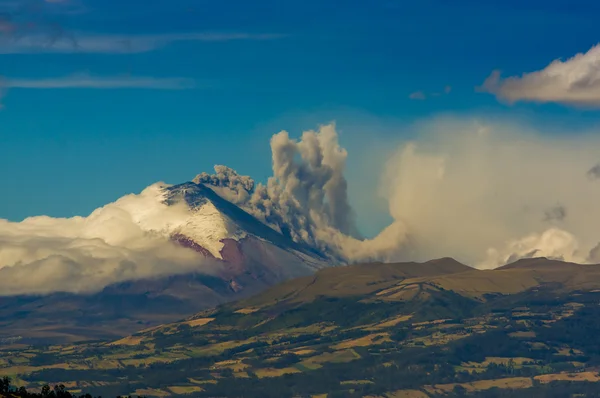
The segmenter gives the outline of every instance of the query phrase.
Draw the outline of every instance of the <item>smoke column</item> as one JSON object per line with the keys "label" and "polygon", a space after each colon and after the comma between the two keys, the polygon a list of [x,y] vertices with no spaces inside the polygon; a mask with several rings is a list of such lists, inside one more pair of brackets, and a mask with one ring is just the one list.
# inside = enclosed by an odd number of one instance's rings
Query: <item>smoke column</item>
{"label": "smoke column", "polygon": [[222,166],[218,166],[216,175],[201,174],[196,180],[213,186],[224,196],[268,224],[296,240],[319,248],[346,262],[420,260],[449,256],[481,268],[493,268],[521,258],[543,256],[582,263],[600,260],[597,247],[600,237],[596,226],[600,220],[600,192],[598,140],[593,134],[543,135],[528,126],[512,123],[486,123],[471,119],[443,118],[420,125],[416,140],[400,144],[379,176],[380,192],[388,202],[389,213],[395,221],[370,241],[361,239],[356,227],[354,212],[349,203],[344,172],[348,154],[339,144],[335,125],[323,125],[316,131],[305,131],[299,140],[293,140],[284,130],[271,138],[273,175],[265,186]]}

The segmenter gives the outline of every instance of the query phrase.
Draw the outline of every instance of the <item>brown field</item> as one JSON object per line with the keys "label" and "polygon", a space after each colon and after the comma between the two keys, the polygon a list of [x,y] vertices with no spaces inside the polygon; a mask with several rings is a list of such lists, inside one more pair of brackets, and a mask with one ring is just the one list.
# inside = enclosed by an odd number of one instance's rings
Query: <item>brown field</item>
{"label": "brown field", "polygon": [[345,341],[336,345],[335,345],[330,348],[337,350],[347,349],[355,347],[363,347],[381,343],[386,342],[390,342],[389,333],[374,333],[364,337],[352,340]]}
{"label": "brown field", "polygon": [[403,315],[396,317],[384,322],[380,323],[368,328],[364,328],[362,329],[369,330],[375,330],[394,327],[400,323],[405,322],[409,320],[413,317],[412,313],[411,315]]}
{"label": "brown field", "polygon": [[196,319],[189,321],[183,323],[193,327],[203,326],[213,321],[216,318],[199,318],[201,319]]}
{"label": "brown field", "polygon": [[423,392],[422,391],[414,390],[400,390],[395,392],[387,393],[383,396],[386,398],[429,398],[429,396]]}
{"label": "brown field", "polygon": [[[567,347],[566,347],[558,350],[558,352],[554,355],[567,356],[571,356],[574,354],[571,354],[571,348]],[[576,355],[582,355],[583,353],[581,350],[573,349],[573,353]]]}
{"label": "brown field", "polygon": [[204,390],[200,387],[196,386],[171,386],[167,388],[167,389],[172,392],[172,393],[181,395],[184,394],[192,394],[196,392],[200,392]]}
{"label": "brown field", "polygon": [[204,384],[217,384],[217,380],[198,380],[191,378],[187,379],[192,383],[201,385]]}
{"label": "brown field", "polygon": [[122,339],[112,342],[107,345],[111,346],[115,346],[122,345],[133,346],[138,345],[145,339],[141,336],[129,336]]}
{"label": "brown field", "polygon": [[248,308],[243,308],[236,311],[235,312],[235,313],[247,315],[247,314],[251,314],[260,310],[260,308],[258,307],[246,307]]}
{"label": "brown field", "polygon": [[162,390],[154,389],[139,389],[134,392],[135,395],[144,396],[149,396],[166,397],[171,395],[170,393]]}
{"label": "brown field", "polygon": [[241,341],[235,341],[237,340],[223,342],[197,348],[190,350],[192,352],[197,355],[207,355],[205,356],[217,355],[221,353],[227,349],[232,348],[249,343],[257,341],[256,337],[247,340]]}
{"label": "brown field", "polygon": [[437,332],[429,336],[421,337],[412,340],[413,343],[422,342],[425,346],[444,345],[452,341],[457,340],[468,337],[472,334],[468,333],[460,334],[455,334],[441,333]]}
{"label": "brown field", "polygon": [[279,377],[286,374],[300,373],[300,370],[299,370],[295,368],[288,367],[288,368],[277,369],[273,368],[268,368],[258,369],[255,371],[256,375],[260,378],[275,377]]}
{"label": "brown field", "polygon": [[[137,359],[130,359],[122,360],[123,365],[128,366],[128,365],[137,366],[146,366],[155,363],[168,363],[173,362],[182,358],[172,358],[156,356],[157,357],[152,357]],[[118,368],[122,366],[116,366]]]}
{"label": "brown field", "polygon": [[332,353],[325,353],[312,357],[307,358],[300,363],[302,365],[310,369],[315,369],[320,367],[320,364],[327,363],[339,363],[350,362],[354,360],[361,358],[354,350],[350,349],[348,350],[343,350]]}
{"label": "brown field", "polygon": [[245,364],[240,360],[226,360],[228,361],[224,361],[213,364],[215,368],[226,368],[231,369],[235,372],[237,373],[241,372],[249,367],[249,365]]}
{"label": "brown field", "polygon": [[60,363],[58,364],[43,366],[36,367],[34,366],[20,365],[3,368],[0,368],[0,376],[10,376],[27,374],[45,369],[57,369],[80,370],[86,370],[90,368],[87,366],[74,363],[69,364],[65,363]]}
{"label": "brown field", "polygon": [[28,345],[24,344],[9,344],[11,345],[6,345],[0,346],[0,351],[13,351],[25,349],[29,347]]}
{"label": "brown field", "polygon": [[341,385],[351,385],[370,384],[374,384],[372,381],[368,380],[349,380],[347,381],[343,381],[342,380]]}
{"label": "brown field", "polygon": [[438,325],[452,320],[450,319],[440,319],[438,320],[425,322],[413,323],[412,326],[415,327],[423,326]]}
{"label": "brown field", "polygon": [[581,381],[596,382],[600,381],[600,377],[598,376],[598,372],[582,372],[578,373],[567,373],[551,374],[536,376],[534,378],[542,383],[549,383],[553,381]]}
{"label": "brown field", "polygon": [[299,356],[306,356],[316,352],[315,350],[311,349],[303,348],[301,348],[291,352]]}
{"label": "brown field", "polygon": [[461,383],[443,384],[431,386],[426,386],[424,389],[428,392],[438,394],[442,394],[450,392],[457,386],[461,386],[470,392],[477,391],[486,390],[494,387],[504,389],[516,389],[529,388],[533,386],[533,382],[532,379],[523,377],[516,377],[514,378],[508,378],[488,380],[484,380],[467,383]]}
{"label": "brown field", "polygon": [[268,336],[274,339],[287,336],[294,335],[317,333],[325,334],[334,330],[338,328],[338,326],[325,323],[317,323],[306,326],[289,328],[284,331],[269,334],[271,335]]}
{"label": "brown field", "polygon": [[519,338],[535,338],[536,336],[535,332],[531,331],[520,331],[518,332],[514,332],[509,334],[510,337]]}
{"label": "brown field", "polygon": [[486,367],[490,364],[494,363],[495,364],[500,364],[507,365],[511,360],[516,365],[522,365],[526,363],[533,363],[537,362],[533,359],[524,357],[515,357],[511,358],[501,357],[486,357],[486,359],[481,365]]}

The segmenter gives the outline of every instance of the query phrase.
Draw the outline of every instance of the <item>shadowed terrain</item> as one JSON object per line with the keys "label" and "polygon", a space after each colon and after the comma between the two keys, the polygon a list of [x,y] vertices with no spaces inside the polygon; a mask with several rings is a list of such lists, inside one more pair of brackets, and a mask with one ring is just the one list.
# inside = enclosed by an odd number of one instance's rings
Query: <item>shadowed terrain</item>
{"label": "shadowed terrain", "polygon": [[181,320],[142,330],[127,337],[104,342],[39,347],[23,344],[5,344],[2,348],[0,375],[9,375],[19,383],[33,389],[47,383],[61,383],[74,392],[85,391],[97,395],[136,394],[150,396],[190,395],[201,397],[401,397],[418,398],[460,396],[490,397],[505,396],[529,397],[564,396],[565,391],[592,397],[600,393],[600,345],[595,337],[600,324],[600,266],[573,264],[544,259],[522,260],[493,271],[475,270],[446,257],[424,263],[370,264],[324,269],[311,276],[285,282],[253,297],[207,310]]}

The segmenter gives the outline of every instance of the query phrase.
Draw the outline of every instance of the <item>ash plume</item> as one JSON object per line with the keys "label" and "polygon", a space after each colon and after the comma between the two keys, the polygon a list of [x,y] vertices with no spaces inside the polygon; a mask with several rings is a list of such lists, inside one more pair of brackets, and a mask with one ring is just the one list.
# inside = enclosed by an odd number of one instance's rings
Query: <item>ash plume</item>
{"label": "ash plume", "polygon": [[542,256],[583,263],[597,257],[596,247],[600,233],[595,226],[600,219],[600,208],[597,204],[600,186],[589,179],[596,176],[589,165],[598,163],[596,149],[600,141],[589,134],[565,134],[569,139],[550,138],[525,125],[508,122],[487,122],[476,119],[440,118],[417,125],[417,139],[400,143],[380,174],[372,177],[380,181],[380,194],[387,200],[389,212],[394,221],[373,239],[361,239],[356,227],[354,213],[348,198],[345,169],[348,153],[339,144],[335,125],[321,126],[318,130],[303,133],[300,140],[293,140],[285,130],[271,139],[273,175],[264,186],[220,165],[213,177],[203,174],[196,179],[220,189],[220,193],[263,221],[300,242],[314,246],[346,262],[422,260],[448,256],[481,268],[493,268],[518,258]]}
{"label": "ash plume", "polygon": [[288,132],[284,131],[274,135],[271,140],[273,174],[266,185],[256,184],[250,177],[238,175],[234,170],[224,166],[215,166],[215,174],[210,175],[203,173],[195,177],[194,182],[210,185],[221,195],[279,231],[289,236],[296,241],[327,250],[329,245],[320,239],[320,232],[329,229],[348,236],[358,237],[354,213],[348,201],[347,184],[344,174],[347,151],[340,147],[334,125],[326,125],[315,131],[305,131],[299,141],[291,139]]}
{"label": "ash plume", "polygon": [[557,205],[553,207],[544,212],[544,220],[550,222],[559,222],[564,220],[567,216],[567,210],[565,206],[561,205]]}

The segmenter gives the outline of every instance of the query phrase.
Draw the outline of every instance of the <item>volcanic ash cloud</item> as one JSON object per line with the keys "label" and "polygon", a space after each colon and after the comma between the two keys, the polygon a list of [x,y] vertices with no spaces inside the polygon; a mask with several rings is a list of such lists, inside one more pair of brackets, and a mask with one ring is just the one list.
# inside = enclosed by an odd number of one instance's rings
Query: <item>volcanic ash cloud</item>
{"label": "volcanic ash cloud", "polygon": [[548,136],[521,124],[509,123],[487,123],[472,119],[442,118],[418,125],[417,140],[400,144],[379,176],[380,192],[385,198],[394,221],[373,239],[361,239],[355,224],[354,212],[349,203],[345,170],[348,153],[339,144],[335,125],[326,125],[317,130],[303,133],[299,140],[293,140],[285,130],[272,137],[273,175],[265,186],[220,165],[215,175],[202,174],[196,180],[213,186],[229,199],[268,224],[291,236],[294,240],[316,246],[346,262],[424,260],[436,257],[452,256],[466,263],[484,268],[492,268],[523,257],[544,256],[579,262],[595,261],[600,234],[596,226],[600,220],[600,182],[595,176],[600,155],[597,150],[599,142],[593,135],[573,133]]}

